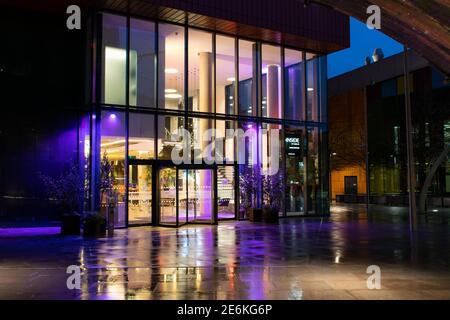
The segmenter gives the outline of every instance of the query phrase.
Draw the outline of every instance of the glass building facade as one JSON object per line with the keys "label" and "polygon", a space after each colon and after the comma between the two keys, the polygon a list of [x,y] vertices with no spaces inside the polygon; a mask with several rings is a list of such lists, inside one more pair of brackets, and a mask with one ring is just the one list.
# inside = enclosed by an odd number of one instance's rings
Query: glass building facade
{"label": "glass building facade", "polygon": [[[326,57],[303,51],[299,48],[287,47],[166,22],[146,20],[129,16],[107,13],[98,13],[92,87],[93,91],[92,111],[84,118],[83,143],[86,191],[85,207],[106,213],[112,193],[115,200],[115,227],[143,225],[179,226],[189,223],[215,223],[224,219],[245,219],[240,193],[243,174],[249,168],[258,169],[264,174],[275,168],[274,174],[283,176],[285,195],[280,216],[325,215],[329,213],[328,179]],[[263,199],[262,185],[257,185],[253,200],[255,206],[260,206]],[[174,160],[174,153],[186,161],[180,163]],[[104,185],[109,180],[112,192]]]}

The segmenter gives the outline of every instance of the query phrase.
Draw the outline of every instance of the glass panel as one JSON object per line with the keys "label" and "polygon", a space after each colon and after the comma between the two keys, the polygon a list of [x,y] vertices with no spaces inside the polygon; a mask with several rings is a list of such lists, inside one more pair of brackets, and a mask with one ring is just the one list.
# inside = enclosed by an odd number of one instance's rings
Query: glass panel
{"label": "glass panel", "polygon": [[308,177],[308,189],[308,208],[307,213],[317,213],[317,206],[319,199],[320,195],[319,170],[319,133],[318,128],[308,128],[308,161],[307,165]]}
{"label": "glass panel", "polygon": [[236,140],[237,160],[239,164],[244,164],[252,166],[258,163],[257,156],[258,158],[258,136],[257,138],[258,132],[257,124],[253,122],[248,122],[242,121],[238,123],[238,129],[241,133],[242,137],[237,137]]}
{"label": "glass panel", "polygon": [[258,162],[258,143],[257,145],[258,137],[257,138],[258,129],[256,123],[248,122],[238,122],[238,129],[242,130],[243,134],[242,137],[238,137],[236,141],[237,153],[237,159],[239,166],[239,183],[240,201],[239,218],[241,219],[246,218],[248,208],[253,208],[261,206],[261,174]]}
{"label": "glass panel", "polygon": [[268,45],[262,44],[262,88],[263,86],[262,95],[262,116],[265,117],[280,119],[282,115],[281,92],[282,94],[281,79],[281,48],[277,46]]}
{"label": "glass panel", "polygon": [[155,28],[155,23],[136,19],[130,19],[130,48],[129,97],[129,102],[132,106],[155,107],[156,66],[156,58],[155,43],[156,39]]}
{"label": "glass panel", "polygon": [[188,195],[188,170],[180,170],[182,169],[178,170],[178,184],[179,214],[178,212],[179,218],[179,224],[185,224],[187,221],[188,210],[187,205],[193,205],[189,202]]}
{"label": "glass panel", "polygon": [[[260,147],[262,154],[261,160],[262,168],[262,174],[270,181],[275,181],[270,177],[275,175],[281,178],[282,181],[285,181],[282,179],[283,171],[283,165],[282,161],[283,157],[282,152],[282,126],[279,124],[273,124],[263,123],[261,133],[261,143]],[[284,212],[284,207],[283,209],[284,202],[280,201],[279,213],[281,216]]]}
{"label": "glass panel", "polygon": [[188,213],[188,222],[213,222],[214,197],[213,190],[213,170],[207,169],[201,169],[199,170],[187,170],[187,179],[188,195],[187,199]]}
{"label": "glass panel", "polygon": [[307,80],[307,121],[319,121],[319,107],[318,84],[318,75],[319,75],[317,59],[311,59],[306,62]]}
{"label": "glass panel", "polygon": [[[101,115],[101,157],[100,173],[101,211],[106,217],[108,202],[108,195],[113,197],[115,204],[115,227],[124,227],[126,222],[125,219],[125,114],[122,112],[117,112],[103,111]],[[108,194],[111,189],[112,194]]]}
{"label": "glass panel", "polygon": [[129,203],[128,209],[129,219],[129,224],[147,224],[152,222],[152,165],[129,165],[129,195],[128,199]]}
{"label": "glass panel", "polygon": [[328,87],[327,89],[328,81],[327,60],[327,56],[325,55],[318,58],[319,67],[318,70],[319,75],[318,92],[320,107],[319,106],[320,122],[328,122]]}
{"label": "glass panel", "polygon": [[181,139],[176,136],[179,128],[184,128],[184,117],[170,116],[158,116],[158,159],[166,160],[170,160],[172,151],[174,147],[181,148]]}
{"label": "glass panel", "polygon": [[90,124],[91,120],[93,120],[90,114],[85,114],[87,115],[82,116],[79,129],[80,140],[79,143],[79,151],[78,155],[80,170],[80,174],[83,179],[83,210],[88,210],[90,201],[90,193],[91,171],[91,159],[90,155],[91,151],[91,135]]}
{"label": "glass panel", "polygon": [[197,164],[199,164],[203,161],[208,161],[207,164],[212,164],[215,158],[214,150],[213,145],[212,131],[210,131],[208,136],[208,130],[213,129],[213,120],[205,118],[188,118],[188,130],[191,134],[192,140],[191,144],[193,149],[192,150],[194,153],[194,157],[193,161]]}
{"label": "glass panel", "polygon": [[167,24],[159,24],[159,73],[158,77],[159,85],[158,99],[160,108],[182,110],[184,109],[184,47],[185,42],[184,35],[184,27]]}
{"label": "glass panel", "polygon": [[258,60],[256,59],[257,53],[257,43],[243,40],[239,40],[239,114],[249,116],[257,116],[256,103],[256,85],[254,71],[254,62]]}
{"label": "glass panel", "polygon": [[212,35],[213,34],[193,29],[189,29],[188,33],[189,37],[188,64],[189,84],[188,97],[188,110],[210,113],[214,112],[213,107],[213,73],[214,69],[213,65],[212,42]]}
{"label": "glass panel", "polygon": [[129,159],[154,159],[155,155],[155,142],[154,119],[154,115],[144,114],[130,113],[129,118]]}
{"label": "glass panel", "polygon": [[324,215],[328,215],[330,212],[330,196],[329,192],[330,190],[329,183],[330,185],[329,174],[329,159],[328,136],[328,129],[321,129],[319,137],[319,152],[318,156],[319,160],[319,171],[320,169],[319,177],[320,191],[318,195],[318,204],[317,213]]}
{"label": "glass panel", "polygon": [[215,151],[216,159],[217,163],[233,163],[235,160],[235,121],[227,120],[216,120],[216,128],[215,147]]}
{"label": "glass panel", "polygon": [[305,120],[304,101],[304,85],[303,87],[304,79],[304,63],[302,63],[302,53],[303,52],[289,49],[285,49],[285,84],[286,88],[285,97],[285,115],[287,119],[296,120]]}
{"label": "glass panel", "polygon": [[164,168],[160,169],[159,175],[160,195],[160,223],[165,224],[176,225],[176,216],[177,212],[176,203],[176,181],[177,177],[176,174],[176,170],[173,166],[169,168]]}
{"label": "glass panel", "polygon": [[234,86],[236,81],[235,66],[235,38],[218,35],[216,37],[216,103],[217,113],[228,114],[235,114],[235,90]]}
{"label": "glass panel", "polygon": [[263,174],[267,175],[267,174],[271,175],[281,173],[282,165],[281,161],[282,159],[282,126],[279,124],[274,124],[262,123],[262,129],[260,134],[262,138],[261,145],[261,149],[262,155],[261,159]]}
{"label": "glass panel", "polygon": [[218,166],[217,171],[217,179],[218,207],[218,219],[234,219],[235,217],[235,171],[233,166]]}
{"label": "glass panel", "polygon": [[304,207],[306,195],[306,190],[305,186],[306,180],[306,156],[304,144],[305,135],[304,133],[305,129],[299,127],[290,126],[286,128],[285,135],[286,170],[286,187],[287,192],[285,201],[286,213],[289,216],[300,215],[305,213]]}
{"label": "glass panel", "polygon": [[127,40],[126,21],[126,17],[107,14],[103,14],[102,35],[102,75],[102,102],[109,104],[125,105],[126,101],[126,46]]}

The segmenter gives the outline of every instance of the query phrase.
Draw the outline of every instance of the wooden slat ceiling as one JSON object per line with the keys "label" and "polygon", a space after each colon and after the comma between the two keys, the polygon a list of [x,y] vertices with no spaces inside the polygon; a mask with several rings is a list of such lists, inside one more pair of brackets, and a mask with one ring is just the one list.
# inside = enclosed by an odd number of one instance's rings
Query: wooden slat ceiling
{"label": "wooden slat ceiling", "polygon": [[66,7],[71,4],[81,5],[83,11],[91,9],[104,10],[110,10],[148,18],[183,24],[187,23],[191,26],[254,39],[275,43],[319,53],[327,53],[339,50],[349,46],[349,24],[348,17],[329,8],[314,4],[304,7],[303,0],[284,0],[280,1],[270,0],[140,0],[47,0],[40,1],[13,0],[2,0],[11,6],[18,7],[64,15]]}

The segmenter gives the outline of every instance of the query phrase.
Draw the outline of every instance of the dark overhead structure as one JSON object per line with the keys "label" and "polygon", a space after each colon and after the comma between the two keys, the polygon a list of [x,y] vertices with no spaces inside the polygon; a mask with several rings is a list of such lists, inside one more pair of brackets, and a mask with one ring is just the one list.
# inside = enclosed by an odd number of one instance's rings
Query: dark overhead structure
{"label": "dark overhead structure", "polygon": [[434,65],[448,76],[450,73],[450,2],[447,0],[429,0],[425,1],[411,0],[363,0],[359,1],[349,0],[315,0],[311,1],[329,6],[339,11],[355,18],[361,21],[365,22],[368,16],[366,12],[369,5],[378,5],[381,9],[382,32],[390,36],[408,47],[413,49],[428,60]]}

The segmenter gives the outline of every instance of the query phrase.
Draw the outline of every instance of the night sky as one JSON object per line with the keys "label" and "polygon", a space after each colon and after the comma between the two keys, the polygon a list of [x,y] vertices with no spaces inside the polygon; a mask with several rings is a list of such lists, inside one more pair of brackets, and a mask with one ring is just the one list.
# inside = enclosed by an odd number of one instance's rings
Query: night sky
{"label": "night sky", "polygon": [[380,48],[384,51],[384,56],[387,57],[400,52],[404,49],[402,45],[384,34],[376,30],[371,30],[363,23],[353,18],[350,18],[351,47],[347,49],[339,51],[328,56],[328,77],[331,78],[359,67],[363,66],[365,61],[366,56],[372,57],[373,52],[375,48]]}

